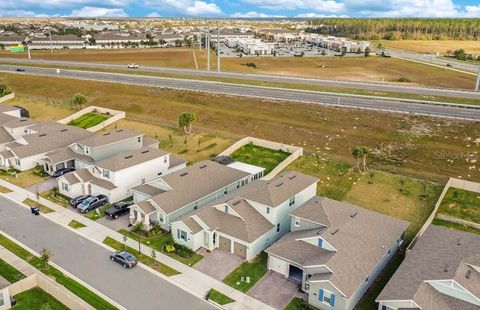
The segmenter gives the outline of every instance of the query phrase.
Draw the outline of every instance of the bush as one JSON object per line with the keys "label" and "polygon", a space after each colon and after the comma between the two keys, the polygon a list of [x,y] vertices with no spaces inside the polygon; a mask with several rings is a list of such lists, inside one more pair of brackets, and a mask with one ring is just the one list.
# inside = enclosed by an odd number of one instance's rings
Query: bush
{"label": "bush", "polygon": [[12,92],[9,88],[5,83],[0,83],[0,97],[2,97],[12,93]]}
{"label": "bush", "polygon": [[143,234],[145,232],[144,225],[142,222],[139,222],[135,224],[134,225],[132,228],[132,232],[136,233],[137,234]]}
{"label": "bush", "polygon": [[257,67],[255,63],[247,63],[242,65],[249,67],[256,69],[257,69]]}
{"label": "bush", "polygon": [[184,258],[191,258],[194,253],[192,250],[182,245],[176,244],[174,244],[175,250],[178,255]]}

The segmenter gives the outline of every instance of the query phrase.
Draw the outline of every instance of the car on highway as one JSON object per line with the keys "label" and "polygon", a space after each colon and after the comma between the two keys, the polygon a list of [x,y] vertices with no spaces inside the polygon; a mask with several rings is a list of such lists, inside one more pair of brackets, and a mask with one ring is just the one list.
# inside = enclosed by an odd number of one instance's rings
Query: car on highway
{"label": "car on highway", "polygon": [[138,262],[135,256],[126,251],[116,251],[110,255],[110,260],[119,264],[126,268],[133,268]]}
{"label": "car on highway", "polygon": [[96,209],[107,204],[108,202],[108,198],[104,195],[99,195],[97,196],[91,196],[82,201],[77,207],[77,210],[82,213],[86,213],[88,212]]}
{"label": "car on highway", "polygon": [[119,202],[115,204],[110,208],[105,211],[105,213],[106,217],[112,219],[116,219],[120,216],[127,214],[130,212],[130,207],[132,204],[132,202]]}
{"label": "car on highway", "polygon": [[62,176],[67,173],[74,171],[75,171],[75,168],[73,167],[66,167],[57,170],[53,173],[53,177],[57,178],[58,177]]}
{"label": "car on highway", "polygon": [[131,69],[135,69],[139,68],[139,65],[137,64],[131,63],[133,64],[128,64],[128,66],[127,67]]}
{"label": "car on highway", "polygon": [[70,205],[75,208],[80,204],[86,199],[90,197],[90,195],[83,195],[70,199]]}
{"label": "car on highway", "polygon": [[26,70],[26,69],[22,67],[20,67],[16,68],[16,71],[19,72],[25,72]]}

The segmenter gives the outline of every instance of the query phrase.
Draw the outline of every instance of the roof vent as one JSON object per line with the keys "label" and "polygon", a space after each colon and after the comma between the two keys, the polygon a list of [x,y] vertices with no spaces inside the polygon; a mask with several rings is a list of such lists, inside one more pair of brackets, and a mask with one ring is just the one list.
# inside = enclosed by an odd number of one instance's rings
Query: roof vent
{"label": "roof vent", "polygon": [[289,179],[291,180],[297,177],[295,176],[297,175],[292,175],[294,176],[290,176]]}
{"label": "roof vent", "polygon": [[462,239],[458,239],[457,241],[457,245],[459,245],[459,246],[463,244],[463,240]]}
{"label": "roof vent", "polygon": [[120,129],[115,132],[123,132],[123,129]]}
{"label": "roof vent", "polygon": [[48,135],[46,134],[40,134],[39,137],[42,137]]}
{"label": "roof vent", "polygon": [[468,269],[465,274],[465,278],[470,279],[471,273],[471,271],[472,270]]}
{"label": "roof vent", "polygon": [[207,165],[203,165],[198,168],[203,169],[207,167]]}
{"label": "roof vent", "polygon": [[123,158],[128,159],[129,159],[133,157],[133,155],[130,155]]}
{"label": "roof vent", "polygon": [[279,187],[283,185],[283,182],[280,183],[275,185],[277,187]]}
{"label": "roof vent", "polygon": [[349,217],[353,218],[359,213],[356,212],[354,213]]}
{"label": "roof vent", "polygon": [[105,136],[112,134],[109,132],[105,133],[102,135]]}
{"label": "roof vent", "polygon": [[149,153],[149,150],[145,150],[140,153],[144,154]]}
{"label": "roof vent", "polygon": [[20,122],[24,122],[28,120],[26,119],[20,119],[19,123]]}
{"label": "roof vent", "polygon": [[446,272],[450,271],[449,270],[448,266],[449,268],[448,264],[445,264],[443,271]]}
{"label": "roof vent", "polygon": [[242,200],[239,200],[232,203],[233,206],[234,204],[234,206],[239,204],[241,201]]}
{"label": "roof vent", "polygon": [[181,177],[188,175],[188,172],[183,172],[185,173],[180,174]]}
{"label": "roof vent", "polygon": [[65,132],[69,130],[67,129],[62,129],[61,132]]}
{"label": "roof vent", "polygon": [[338,228],[332,232],[331,231],[331,235],[335,235],[339,230]]}

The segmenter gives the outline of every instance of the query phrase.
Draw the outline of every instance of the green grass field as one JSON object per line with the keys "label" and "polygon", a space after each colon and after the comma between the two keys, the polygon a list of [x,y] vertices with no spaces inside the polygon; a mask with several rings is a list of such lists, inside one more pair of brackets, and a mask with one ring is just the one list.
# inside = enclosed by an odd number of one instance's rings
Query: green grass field
{"label": "green grass field", "polygon": [[54,210],[45,206],[44,205],[37,202],[29,198],[27,198],[27,199],[23,201],[23,203],[31,207],[37,207],[40,209],[41,213],[45,213],[46,214],[54,212]]}
{"label": "green grass field", "polygon": [[258,146],[251,144],[247,144],[234,152],[230,156],[237,161],[265,168],[264,176],[270,172],[280,163],[291,154],[280,150],[274,150],[267,148]]}
{"label": "green grass field", "polygon": [[480,193],[472,192],[460,189],[453,188],[449,188],[438,210],[438,213],[476,223],[480,223]]}
{"label": "green grass field", "polygon": [[93,127],[101,123],[109,118],[107,115],[100,114],[96,113],[87,113],[69,122],[68,125],[86,129],[89,128]]}
{"label": "green grass field", "polygon": [[11,283],[14,283],[26,277],[25,276],[25,275],[16,269],[12,266],[6,263],[4,260],[0,259],[0,276],[1,276],[5,279]]}
{"label": "green grass field", "polygon": [[[223,281],[226,284],[240,291],[245,293],[251,288],[264,276],[267,271],[267,263],[268,257],[266,253],[263,252],[251,261],[244,262],[229,274]],[[250,277],[250,283],[241,280],[246,277]]]}
{"label": "green grass field", "polygon": [[227,296],[219,292],[214,289],[211,289],[208,296],[209,296],[209,300],[211,300],[215,302],[220,305],[225,305],[233,302],[236,301]]}
{"label": "green grass field", "polygon": [[36,287],[13,296],[17,300],[17,304],[11,309],[20,310],[30,310],[34,309],[45,310],[58,310],[69,309],[59,301],[49,294],[41,289]]}
{"label": "green grass field", "polygon": [[480,230],[478,229],[457,223],[455,223],[436,218],[435,218],[431,224],[446,227],[452,229],[463,231],[480,235]]}
{"label": "green grass field", "polygon": [[74,229],[79,229],[87,226],[75,220],[73,220],[67,225],[70,227]]}

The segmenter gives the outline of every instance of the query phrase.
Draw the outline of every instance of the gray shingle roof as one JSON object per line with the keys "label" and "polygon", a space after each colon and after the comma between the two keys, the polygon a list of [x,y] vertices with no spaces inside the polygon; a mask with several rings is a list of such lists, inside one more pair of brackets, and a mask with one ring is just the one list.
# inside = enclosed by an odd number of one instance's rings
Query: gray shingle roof
{"label": "gray shingle roof", "polygon": [[7,143],[14,141],[13,137],[11,136],[5,128],[1,127],[0,128],[0,144]]}
{"label": "gray shingle roof", "polygon": [[132,190],[137,191],[141,193],[145,194],[151,197],[152,196],[160,194],[166,191],[164,190],[159,188],[151,185],[149,184],[142,184],[132,188]]}
{"label": "gray shingle roof", "polygon": [[135,137],[143,136],[143,134],[132,130],[126,129],[118,129],[113,131],[103,133],[90,136],[77,142],[79,144],[85,145],[89,147],[94,148],[99,147],[118,142]]}
{"label": "gray shingle roof", "polygon": [[[386,254],[389,248],[395,244],[397,240],[407,228],[409,223],[389,216],[368,210],[348,203],[336,201],[325,197],[314,197],[291,213],[304,216],[307,221],[310,217],[321,220],[326,227],[319,225],[318,228],[289,233],[276,243],[267,249],[267,252],[294,262],[302,266],[309,266],[326,264],[333,273],[329,280],[346,295],[351,296],[365,280],[375,266]],[[330,252],[299,239],[306,238],[316,238],[321,237],[338,251]]]}
{"label": "gray shingle roof", "polygon": [[156,149],[147,146],[139,149],[118,154],[100,161],[95,164],[98,167],[112,171],[118,171],[141,164],[164,156],[168,154],[167,152]]}
{"label": "gray shingle roof", "polygon": [[[478,262],[480,254],[480,236],[464,232],[433,225],[430,225],[421,237],[416,243],[412,250],[407,253],[406,258],[377,298],[377,300],[413,300],[419,304],[419,306],[424,307],[423,302],[427,307],[431,301],[435,302],[435,298],[439,298],[438,295],[428,295],[430,291],[422,287],[422,283],[427,280],[454,279],[464,287],[470,290],[480,298],[480,276],[466,265],[472,262]],[[472,270],[470,279],[466,279],[465,275],[468,268]],[[456,305],[457,309],[463,309],[460,303]]]}
{"label": "gray shingle roof", "polygon": [[65,147],[67,148],[60,149],[46,154],[45,156],[45,160],[49,161],[50,163],[55,164],[63,162],[74,159],[77,160],[81,161],[85,163],[92,163],[94,160],[90,156],[82,154],[75,153],[70,147]]}

